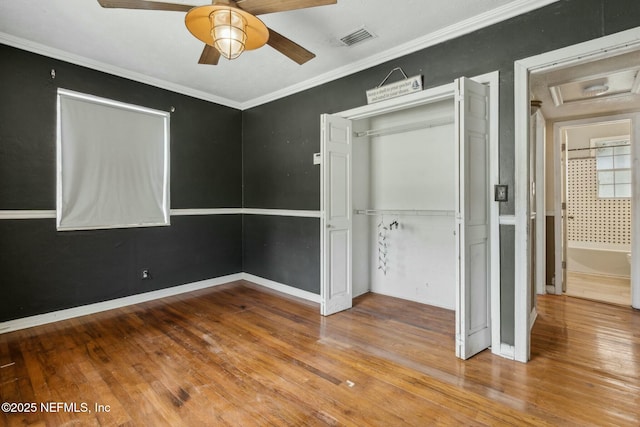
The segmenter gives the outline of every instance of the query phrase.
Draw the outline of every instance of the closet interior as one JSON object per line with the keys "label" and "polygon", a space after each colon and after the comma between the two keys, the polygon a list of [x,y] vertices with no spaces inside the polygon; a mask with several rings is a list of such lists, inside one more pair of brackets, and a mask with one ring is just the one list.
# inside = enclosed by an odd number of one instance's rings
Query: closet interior
{"label": "closet interior", "polygon": [[456,264],[455,207],[456,183],[454,102],[451,98],[431,103],[363,119],[353,121],[352,184],[353,217],[352,230],[353,296],[359,295],[369,291],[450,309],[455,309]]}

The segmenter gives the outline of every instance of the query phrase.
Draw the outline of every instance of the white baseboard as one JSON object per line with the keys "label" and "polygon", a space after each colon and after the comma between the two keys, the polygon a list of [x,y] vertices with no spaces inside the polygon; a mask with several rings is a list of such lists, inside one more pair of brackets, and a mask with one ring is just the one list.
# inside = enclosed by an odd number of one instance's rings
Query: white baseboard
{"label": "white baseboard", "polygon": [[243,273],[234,274],[200,281],[187,284],[130,296],[92,304],[57,311],[3,322],[0,322],[0,334],[54,322],[114,309],[194,291],[220,285],[231,282],[243,279]]}
{"label": "white baseboard", "polygon": [[0,323],[0,334],[28,328],[63,320],[97,313],[109,310],[137,304],[216,286],[239,280],[246,280],[270,289],[319,304],[321,299],[319,295],[283,284],[246,273],[238,273],[220,277],[149,292],[111,300],[53,312],[21,318]]}
{"label": "white baseboard", "polygon": [[242,279],[252,282],[264,287],[286,294],[319,304],[321,302],[321,298],[319,294],[316,294],[270,280],[246,273],[242,273]]}
{"label": "white baseboard", "polygon": [[530,318],[530,330],[532,329],[537,319],[538,315],[536,307],[534,307],[531,313]]}
{"label": "white baseboard", "polygon": [[515,347],[512,345],[501,343],[499,347],[498,352],[493,352],[499,356],[506,358],[510,360],[514,360],[515,358]]}

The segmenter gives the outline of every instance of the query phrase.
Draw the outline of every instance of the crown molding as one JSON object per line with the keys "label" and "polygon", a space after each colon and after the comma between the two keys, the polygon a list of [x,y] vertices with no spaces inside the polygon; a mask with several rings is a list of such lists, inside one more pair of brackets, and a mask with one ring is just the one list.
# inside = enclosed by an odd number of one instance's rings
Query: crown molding
{"label": "crown molding", "polygon": [[414,40],[351,64],[336,69],[308,80],[245,102],[241,104],[241,109],[244,110],[270,102],[338,79],[375,66],[380,64],[444,42],[531,11],[549,5],[559,0],[518,0],[487,12],[457,23]]}
{"label": "crown molding", "polygon": [[5,44],[20,49],[77,65],[102,72],[131,80],[174,92],[236,109],[241,109],[241,103],[235,101],[164,80],[155,78],[147,75],[115,66],[74,54],[25,39],[13,36],[6,33],[0,32],[0,43]]}
{"label": "crown molding", "polygon": [[556,2],[559,0],[516,0],[505,5],[429,34],[407,43],[398,46],[378,54],[288,87],[244,102],[240,102],[149,76],[133,71],[111,65],[4,33],[0,31],[0,43],[81,66],[150,85],[239,110],[243,110],[257,106],[303,91],[377,65],[441,43]]}

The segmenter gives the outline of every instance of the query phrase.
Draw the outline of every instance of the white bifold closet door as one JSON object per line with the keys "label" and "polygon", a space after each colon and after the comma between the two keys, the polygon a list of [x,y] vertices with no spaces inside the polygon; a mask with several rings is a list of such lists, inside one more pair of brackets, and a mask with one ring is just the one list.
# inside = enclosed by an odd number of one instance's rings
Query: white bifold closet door
{"label": "white bifold closet door", "polygon": [[323,262],[321,276],[323,283],[321,309],[322,315],[329,315],[352,307],[352,181],[351,177],[352,161],[352,130],[351,121],[332,115],[323,115],[321,119],[323,184],[321,207],[324,214],[324,228],[321,233],[323,256]]}
{"label": "white bifold closet door", "polygon": [[[456,148],[455,170],[456,182],[455,190],[456,210],[456,356],[465,359],[491,346],[490,301],[490,276],[489,223],[490,219],[489,150],[489,88],[466,78],[456,80],[455,96],[451,98],[455,105],[456,140],[452,141]],[[329,315],[351,307],[352,291],[352,218],[353,214],[352,197],[352,122],[336,115],[324,114],[322,118],[321,133],[322,166],[321,191],[322,228],[321,233],[322,257],[321,290],[321,310],[323,315]]]}
{"label": "white bifold closet door", "polygon": [[489,241],[490,201],[491,193],[489,183],[489,87],[462,77],[457,80],[456,102],[457,134],[456,166],[457,190],[456,204],[457,226],[457,241],[456,332],[456,356],[465,359],[491,346],[490,273],[490,252]]}

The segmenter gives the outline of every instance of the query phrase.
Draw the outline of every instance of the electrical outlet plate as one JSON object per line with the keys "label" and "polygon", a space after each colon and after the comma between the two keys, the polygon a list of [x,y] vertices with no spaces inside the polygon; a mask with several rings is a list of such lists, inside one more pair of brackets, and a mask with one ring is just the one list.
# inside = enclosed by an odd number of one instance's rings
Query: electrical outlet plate
{"label": "electrical outlet plate", "polygon": [[500,202],[504,202],[508,201],[508,186],[506,185],[495,185],[495,199],[493,200]]}
{"label": "electrical outlet plate", "polygon": [[313,163],[314,165],[318,165],[321,164],[321,153],[314,153],[313,158]]}

